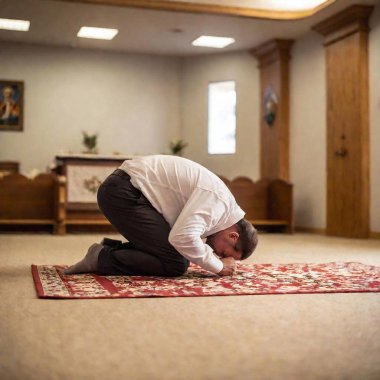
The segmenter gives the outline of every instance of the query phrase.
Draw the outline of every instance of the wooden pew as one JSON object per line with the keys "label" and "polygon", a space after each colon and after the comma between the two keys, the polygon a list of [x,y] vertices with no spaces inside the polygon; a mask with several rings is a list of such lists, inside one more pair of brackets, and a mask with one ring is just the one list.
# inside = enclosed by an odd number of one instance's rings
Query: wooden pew
{"label": "wooden pew", "polygon": [[20,174],[9,174],[0,179],[0,230],[10,226],[14,227],[18,230],[22,230],[22,226],[51,226],[54,234],[65,234],[65,177],[54,175],[56,174],[40,174],[32,180]]}
{"label": "wooden pew", "polygon": [[19,162],[13,161],[0,161],[0,178],[10,174],[14,174],[19,173]]}
{"label": "wooden pew", "polygon": [[278,179],[273,180],[263,179],[253,182],[249,177],[237,177],[231,181],[222,176],[219,176],[231,191],[240,207],[246,212],[245,218],[251,222],[257,228],[282,230],[290,233],[294,233],[293,202],[292,196],[293,189],[293,185],[288,182]]}

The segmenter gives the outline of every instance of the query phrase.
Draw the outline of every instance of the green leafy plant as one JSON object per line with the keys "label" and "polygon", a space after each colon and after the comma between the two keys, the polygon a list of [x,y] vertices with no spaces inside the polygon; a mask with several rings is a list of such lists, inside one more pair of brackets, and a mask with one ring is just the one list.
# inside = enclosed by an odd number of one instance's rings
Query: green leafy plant
{"label": "green leafy plant", "polygon": [[98,134],[95,134],[91,135],[84,131],[81,133],[83,134],[83,138],[82,142],[86,149],[85,153],[97,153],[97,142]]}
{"label": "green leafy plant", "polygon": [[188,146],[188,143],[181,139],[177,140],[172,140],[169,145],[170,149],[172,154],[181,156],[184,148]]}

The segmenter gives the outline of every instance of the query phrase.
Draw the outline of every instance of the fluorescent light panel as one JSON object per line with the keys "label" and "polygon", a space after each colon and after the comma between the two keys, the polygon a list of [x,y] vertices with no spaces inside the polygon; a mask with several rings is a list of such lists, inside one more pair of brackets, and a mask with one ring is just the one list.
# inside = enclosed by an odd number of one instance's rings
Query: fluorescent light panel
{"label": "fluorescent light panel", "polygon": [[25,20],[21,20],[11,19],[0,18],[0,29],[10,30],[17,31],[28,31],[30,26],[30,21]]}
{"label": "fluorescent light panel", "polygon": [[95,27],[90,27],[82,26],[77,35],[79,37],[85,38],[100,39],[107,40],[111,40],[118,34],[118,30],[116,29],[101,28]]}
{"label": "fluorescent light panel", "polygon": [[218,48],[223,48],[235,42],[234,38],[226,37],[205,36],[201,36],[192,42],[192,45],[197,46],[207,47]]}

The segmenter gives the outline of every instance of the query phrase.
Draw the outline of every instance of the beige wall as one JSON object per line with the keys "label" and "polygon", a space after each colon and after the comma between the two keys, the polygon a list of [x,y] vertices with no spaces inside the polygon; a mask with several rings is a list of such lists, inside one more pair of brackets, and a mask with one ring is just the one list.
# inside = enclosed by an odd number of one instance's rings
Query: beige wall
{"label": "beige wall", "polygon": [[290,66],[290,176],[294,186],[295,222],[297,226],[313,228],[325,228],[326,221],[326,109],[325,61],[324,57],[323,38],[312,32],[294,43],[291,53],[292,57]]}
{"label": "beige wall", "polygon": [[[186,150],[186,157],[197,161],[216,173],[221,174],[231,179],[239,175],[245,175],[255,179],[259,179],[259,74],[256,59],[248,52],[228,54],[219,54],[188,58],[184,59],[181,74],[181,115],[182,137],[189,142],[189,146]],[[233,155],[208,155],[207,150],[207,136],[208,120],[207,116],[208,84],[211,82],[231,80],[236,81],[237,102],[236,111],[237,120],[236,143],[237,152]]]}
{"label": "beige wall", "polygon": [[122,54],[29,45],[10,45],[2,43],[0,47],[1,53],[1,79],[22,80],[25,84],[25,118],[23,132],[0,132],[0,160],[15,160],[21,162],[21,170],[26,173],[33,169],[44,171],[46,167],[61,150],[70,150],[77,153],[84,149],[81,144],[82,131],[99,132],[99,147],[100,153],[108,154],[117,151],[127,154],[144,154],[165,152],[171,139],[179,137],[179,59],[145,55]]}

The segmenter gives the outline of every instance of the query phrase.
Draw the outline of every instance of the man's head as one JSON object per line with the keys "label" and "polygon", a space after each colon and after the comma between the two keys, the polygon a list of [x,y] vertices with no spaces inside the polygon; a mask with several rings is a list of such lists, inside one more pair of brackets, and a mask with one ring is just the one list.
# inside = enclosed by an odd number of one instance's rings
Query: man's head
{"label": "man's head", "polygon": [[7,86],[5,87],[4,87],[2,92],[3,94],[4,99],[8,99],[13,97],[14,92],[12,88],[13,87]]}
{"label": "man's head", "polygon": [[221,258],[232,257],[236,260],[243,260],[249,257],[255,249],[258,243],[258,238],[256,229],[252,225],[251,223],[244,219],[241,220],[232,226],[207,237],[206,243],[211,246],[217,256]]}

